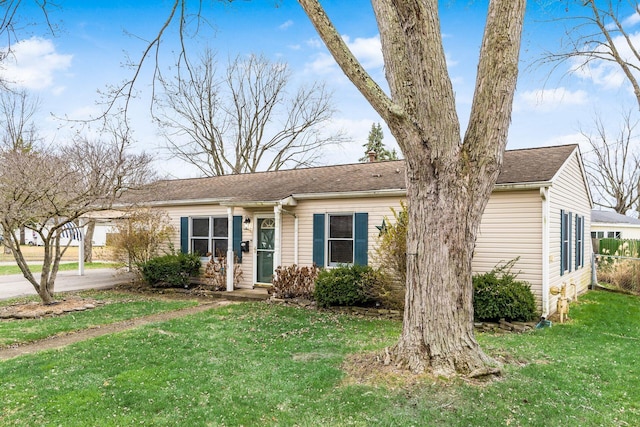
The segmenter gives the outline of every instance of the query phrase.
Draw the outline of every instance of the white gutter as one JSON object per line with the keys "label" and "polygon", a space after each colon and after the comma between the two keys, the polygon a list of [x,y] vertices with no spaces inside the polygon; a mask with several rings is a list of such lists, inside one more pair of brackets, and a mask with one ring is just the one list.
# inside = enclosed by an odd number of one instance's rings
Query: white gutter
{"label": "white gutter", "polygon": [[493,191],[500,191],[523,190],[540,189],[544,187],[549,187],[552,185],[552,181],[534,181],[536,182],[518,183],[511,183],[495,184]]}
{"label": "white gutter", "polygon": [[542,303],[542,316],[548,317],[549,311],[549,293],[550,285],[549,281],[550,263],[550,247],[549,243],[550,233],[550,196],[551,191],[550,187],[540,187],[540,194],[542,201],[542,260],[542,293],[541,297]]}
{"label": "white gutter", "polygon": [[395,196],[406,197],[406,189],[386,189],[384,190],[372,190],[362,191],[340,192],[310,193],[294,194],[290,196],[297,200],[326,199],[360,198],[376,196]]}

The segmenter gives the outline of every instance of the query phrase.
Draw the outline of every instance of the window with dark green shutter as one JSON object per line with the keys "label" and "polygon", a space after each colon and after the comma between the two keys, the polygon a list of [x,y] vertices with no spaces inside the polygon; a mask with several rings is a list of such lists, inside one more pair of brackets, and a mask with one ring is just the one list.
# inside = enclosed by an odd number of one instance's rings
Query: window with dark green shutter
{"label": "window with dark green shutter", "polygon": [[335,214],[314,214],[313,223],[313,260],[319,267],[330,266],[336,266],[342,264],[353,264],[368,265],[368,213],[337,213]]}

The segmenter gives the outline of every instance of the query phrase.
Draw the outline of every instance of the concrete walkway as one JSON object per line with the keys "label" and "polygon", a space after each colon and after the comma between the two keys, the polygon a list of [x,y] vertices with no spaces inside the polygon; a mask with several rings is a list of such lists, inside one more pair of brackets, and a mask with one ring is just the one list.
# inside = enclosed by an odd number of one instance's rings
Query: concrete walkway
{"label": "concrete walkway", "polygon": [[[74,291],[88,289],[103,289],[110,288],[118,284],[128,282],[134,277],[133,274],[111,268],[103,269],[84,269],[84,275],[80,276],[77,270],[69,271],[59,271],[56,278],[54,292]],[[31,283],[21,275],[0,275],[0,299],[4,299],[28,295],[38,295]],[[39,279],[39,274],[34,275]]]}

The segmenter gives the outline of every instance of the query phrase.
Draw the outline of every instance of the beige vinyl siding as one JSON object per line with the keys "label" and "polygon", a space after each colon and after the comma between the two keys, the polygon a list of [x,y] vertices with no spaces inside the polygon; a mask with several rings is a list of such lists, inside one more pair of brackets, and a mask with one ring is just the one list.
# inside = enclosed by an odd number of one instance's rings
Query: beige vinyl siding
{"label": "beige vinyl siding", "polygon": [[[216,205],[190,205],[188,206],[179,206],[156,208],[158,210],[166,212],[170,218],[170,223],[176,231],[173,236],[171,242],[176,251],[180,251],[180,217],[202,217],[206,216],[223,217],[227,217],[227,207]],[[240,287],[253,287],[253,240],[252,231],[243,230],[242,240],[251,240],[250,252],[244,253],[241,265],[242,275],[240,283]],[[243,215],[244,216],[248,215],[253,219],[252,214],[241,208],[234,208],[233,216]],[[203,258],[203,266],[209,261]]]}
{"label": "beige vinyl siding", "polygon": [[[299,265],[310,265],[314,262],[312,257],[313,241],[313,214],[346,213],[354,213],[359,212],[368,213],[368,230],[369,264],[374,264],[374,249],[377,243],[379,232],[376,226],[380,226],[384,218],[393,218],[391,208],[400,209],[400,197],[378,197],[373,198],[330,199],[316,200],[301,200],[296,207],[295,211],[299,219]],[[293,238],[283,238],[283,254],[287,253],[287,258],[283,257],[283,263],[292,262],[293,244]]]}
{"label": "beige vinyl siding", "polygon": [[[588,190],[576,151],[565,164],[563,168],[559,171],[550,190],[550,232],[549,287],[560,286],[564,283],[570,284],[572,278],[580,293],[587,289],[591,280],[591,256],[592,252],[590,234],[590,217],[591,207]],[[561,209],[570,212],[572,216],[570,271],[560,275],[561,251]],[[576,271],[575,266],[575,214],[584,216],[584,266]],[[549,305],[550,314],[556,312],[557,296],[549,296],[550,300]],[[568,289],[568,294],[572,293],[573,289]]]}
{"label": "beige vinyl siding", "polygon": [[511,272],[520,272],[517,278],[531,284],[532,290],[538,301],[540,301],[542,282],[542,201],[538,189],[522,191],[494,191],[491,196],[483,215],[476,244],[472,266],[474,274],[487,272],[493,269],[496,265],[505,263],[517,257],[521,257],[513,268]]}

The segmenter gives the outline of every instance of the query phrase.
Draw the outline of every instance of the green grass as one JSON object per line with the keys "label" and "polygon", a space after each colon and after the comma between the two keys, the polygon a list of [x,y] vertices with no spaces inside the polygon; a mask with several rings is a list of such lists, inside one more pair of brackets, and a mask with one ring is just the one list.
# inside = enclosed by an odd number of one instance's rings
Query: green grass
{"label": "green grass", "polygon": [[[196,305],[196,301],[174,301],[143,298],[138,296],[110,291],[98,292],[94,291],[78,292],[79,296],[90,297],[106,303],[91,310],[76,312],[63,316],[40,319],[28,319],[4,321],[0,321],[0,348],[20,343],[25,343],[38,340],[58,334],[89,328],[152,314]],[[0,301],[0,307],[26,301],[39,301],[37,296],[24,298]]]}
{"label": "green grass", "polygon": [[[93,262],[91,263],[85,263],[83,268],[88,269],[114,268],[120,265],[115,263]],[[20,268],[16,265],[2,265],[0,268],[0,275],[5,275],[22,274]],[[66,262],[59,265],[59,271],[65,271],[78,270],[78,262]],[[39,264],[29,264],[30,270],[34,273],[38,273],[42,271],[42,267],[41,263]]]}
{"label": "green grass", "polygon": [[571,323],[520,335],[479,335],[480,344],[492,355],[509,355],[522,363],[506,365],[504,379],[480,386],[457,380],[447,382],[427,380],[417,385],[398,389],[387,388],[387,382],[373,385],[346,385],[340,365],[348,354],[379,349],[396,342],[401,327],[398,322],[362,319],[307,310],[254,303],[233,305],[72,345],[66,349],[25,356],[0,363],[0,425],[36,426],[45,425],[84,426],[90,425],[289,426],[411,426],[541,426],[545,425],[608,426],[637,425],[640,418],[640,365],[636,360],[640,345],[640,298],[594,291],[571,308]]}

